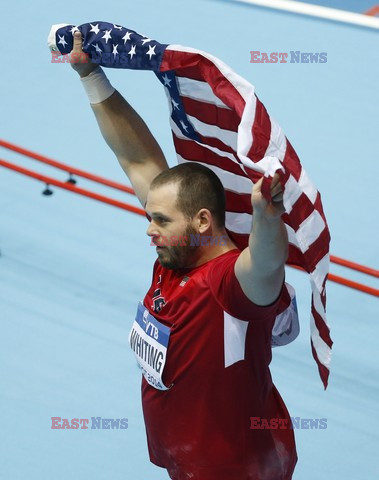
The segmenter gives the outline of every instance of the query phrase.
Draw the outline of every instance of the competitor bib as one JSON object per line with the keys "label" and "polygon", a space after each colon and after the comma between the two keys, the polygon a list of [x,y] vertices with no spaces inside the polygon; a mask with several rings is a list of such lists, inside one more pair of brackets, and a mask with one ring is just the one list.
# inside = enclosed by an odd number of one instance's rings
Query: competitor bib
{"label": "competitor bib", "polygon": [[146,380],[150,385],[159,390],[168,390],[172,385],[166,387],[163,382],[162,376],[165,365],[170,334],[170,328],[162,324],[153,316],[149,312],[144,305],[140,302],[138,306],[136,317],[129,335],[129,343],[135,355],[138,364]]}

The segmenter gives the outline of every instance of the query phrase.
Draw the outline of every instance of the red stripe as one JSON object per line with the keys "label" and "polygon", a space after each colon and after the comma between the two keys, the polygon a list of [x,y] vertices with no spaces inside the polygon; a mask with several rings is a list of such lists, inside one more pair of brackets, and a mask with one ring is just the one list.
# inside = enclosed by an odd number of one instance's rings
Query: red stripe
{"label": "red stripe", "polygon": [[277,314],[278,315],[285,311],[289,306],[291,303],[291,297],[287,288],[284,288],[280,299],[278,307]]}
{"label": "red stripe", "polygon": [[232,154],[239,162],[236,151],[231,147],[222,142],[219,138],[211,137],[207,137],[202,135],[197,132],[196,132],[198,136],[199,140],[202,144],[211,146],[212,147],[217,148],[222,151],[228,153]]}
{"label": "red stripe", "polygon": [[296,265],[302,267],[309,273],[314,271],[318,263],[327,253],[327,247],[330,238],[328,229],[325,228],[320,235],[304,254],[299,250],[299,248],[291,244],[289,246],[289,254],[288,258],[287,263]]}
{"label": "red stripe", "polygon": [[178,138],[173,132],[173,139],[176,152],[185,159],[191,161],[199,161],[207,164],[216,166],[222,169],[240,176],[245,176],[242,170],[238,164],[227,158],[219,155],[206,148],[206,147],[191,140],[185,140]]}
{"label": "red stripe", "polygon": [[214,125],[226,130],[237,132],[240,120],[234,111],[226,108],[218,107],[214,104],[208,103],[182,96],[181,98],[187,115],[190,115],[207,124]]}
{"label": "red stripe", "polygon": [[248,245],[249,235],[247,234],[241,234],[233,232],[228,229],[226,229],[227,233],[232,240],[240,250],[241,250],[245,249]]}
{"label": "red stripe", "polygon": [[[196,66],[179,68],[176,69],[175,74],[176,76],[184,78],[188,78],[194,80],[200,81],[204,81],[204,78],[201,73],[197,65]],[[162,70],[162,65],[161,68]]]}
{"label": "red stripe", "polygon": [[318,358],[314,347],[312,342],[311,340],[311,344],[312,354],[317,364],[319,372],[319,374],[323,383],[325,389],[327,388],[328,384],[329,373],[329,369],[322,364],[321,363]]}
{"label": "red stripe", "polygon": [[248,157],[255,162],[260,161],[265,155],[265,153],[269,145],[271,130],[271,122],[268,114],[263,104],[256,97],[256,108],[253,126],[252,127],[252,134],[253,142],[251,147],[248,153]]}
{"label": "red stripe", "polygon": [[326,225],[327,223],[326,218],[324,213],[321,199],[321,195],[318,191],[317,194],[315,202],[314,201],[315,208],[320,214],[322,217]]}
{"label": "red stripe", "polygon": [[301,166],[300,161],[296,153],[288,139],[286,138],[287,145],[286,146],[286,152],[283,161],[284,166],[289,170],[296,180],[297,181],[299,181],[300,176],[301,172]]}
{"label": "red stripe", "polygon": [[247,166],[244,166],[244,168],[248,177],[251,179],[253,183],[255,183],[260,180],[263,176],[263,174],[252,168]]}
{"label": "red stripe", "polygon": [[323,319],[319,314],[315,308],[314,303],[312,297],[312,304],[311,309],[315,322],[315,324],[323,341],[327,344],[329,348],[332,348],[333,342],[330,337],[330,331],[328,327]]}
{"label": "red stripe", "polygon": [[305,193],[302,193],[294,204],[290,213],[291,214],[283,214],[282,218],[284,222],[290,225],[296,232],[304,221],[306,219],[315,211],[314,205],[312,203]]}
{"label": "red stripe", "polygon": [[[237,113],[231,114],[224,109],[208,105],[200,105],[206,102],[199,102],[183,99],[187,113],[210,125],[217,125],[224,129],[237,131],[245,106],[244,100],[232,84],[211,61],[197,53],[178,52],[166,50],[161,67],[161,71],[176,69],[177,75],[200,81],[206,81],[211,87],[213,92],[224,104],[233,109]],[[270,142],[271,126],[270,118],[263,104],[257,99],[255,117],[251,129],[253,142],[247,157],[256,162],[264,157]],[[288,262],[304,268],[309,272],[313,271],[321,259],[327,254],[330,238],[327,225],[319,236],[303,254],[295,245],[289,245],[289,257]],[[181,155],[189,160],[196,160],[225,169],[241,176],[238,165],[197,145],[195,149],[189,146],[182,142],[180,146],[176,138],[176,147]],[[325,219],[319,193],[313,205],[310,199],[303,192],[293,207],[291,213],[283,218],[296,232],[304,221],[316,210]],[[301,173],[301,166],[298,156],[290,143],[286,138],[286,150],[283,162],[286,170],[282,180],[290,174],[298,181]],[[251,210],[249,194],[239,198],[234,194],[226,192],[227,200],[227,211]],[[312,313],[321,337],[330,348],[332,345],[329,329],[312,304]],[[329,373],[329,369],[322,365],[312,343],[312,353],[317,363],[321,378],[326,389]],[[228,234],[241,250],[247,246],[249,235],[232,233],[228,229]],[[202,137],[200,141],[230,153],[230,147],[226,146],[220,139],[207,138]],[[255,183],[263,175],[245,166],[245,174]],[[325,306],[325,293],[320,298]],[[229,78],[233,81],[233,72],[231,71]],[[177,148],[179,147],[188,149],[184,152]],[[232,116],[233,122],[230,122],[229,116]]]}
{"label": "red stripe", "polygon": [[330,240],[330,236],[329,231],[327,227],[325,227],[316,240],[311,244],[306,252],[305,251],[304,258],[306,263],[309,267],[311,272],[313,272],[317,265],[325,256],[328,252],[328,247]]}
{"label": "red stripe", "polygon": [[251,196],[250,194],[241,194],[227,190],[225,190],[226,202],[226,211],[236,213],[252,213]]}
{"label": "red stripe", "polygon": [[[207,82],[216,96],[227,106],[235,110],[237,115],[241,118],[245,107],[245,102],[239,93],[230,81],[224,76],[213,62],[202,55],[198,53],[192,53],[168,50],[166,49],[161,64],[160,71],[176,70],[177,76],[184,75],[184,71],[187,77]],[[229,71],[232,75],[232,70]]]}

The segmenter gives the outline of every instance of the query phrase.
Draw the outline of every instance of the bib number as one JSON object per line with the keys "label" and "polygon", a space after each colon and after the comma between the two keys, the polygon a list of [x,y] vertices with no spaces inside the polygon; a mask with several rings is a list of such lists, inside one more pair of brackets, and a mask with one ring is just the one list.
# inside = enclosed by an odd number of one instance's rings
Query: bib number
{"label": "bib number", "polygon": [[129,343],[135,355],[138,364],[146,380],[150,385],[159,390],[167,390],[172,387],[165,386],[162,379],[163,370],[166,362],[167,350],[170,334],[170,328],[164,325],[152,316],[142,303],[140,302],[138,306],[136,317],[129,335]]}

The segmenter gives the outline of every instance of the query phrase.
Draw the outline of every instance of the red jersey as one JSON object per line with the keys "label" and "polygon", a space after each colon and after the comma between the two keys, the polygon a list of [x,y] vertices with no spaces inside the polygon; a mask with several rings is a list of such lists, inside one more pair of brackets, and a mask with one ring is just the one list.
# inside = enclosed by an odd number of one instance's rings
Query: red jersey
{"label": "red jersey", "polygon": [[[234,266],[240,250],[234,249],[195,268],[175,270],[166,269],[156,260],[154,267],[152,284],[144,300],[145,318],[153,316],[169,336],[166,358],[162,375],[165,391],[155,388],[142,378],[142,401],[150,459],[155,464],[167,469],[173,480],[290,480],[297,460],[293,431],[288,412],[272,381],[270,371],[272,330],[280,300],[265,308],[255,305],[244,294],[234,273]],[[278,428],[264,429],[251,428],[251,417],[268,420],[284,418],[284,423],[272,423]],[[150,350],[145,352],[145,361],[149,354]],[[154,354],[156,366],[158,356]]]}

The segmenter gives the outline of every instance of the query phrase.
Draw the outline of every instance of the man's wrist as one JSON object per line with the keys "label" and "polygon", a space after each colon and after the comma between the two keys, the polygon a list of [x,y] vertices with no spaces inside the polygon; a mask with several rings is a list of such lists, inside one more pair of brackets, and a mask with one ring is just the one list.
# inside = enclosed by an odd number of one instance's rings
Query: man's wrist
{"label": "man's wrist", "polygon": [[96,104],[100,103],[104,101],[112,95],[115,91],[114,87],[113,87],[103,71],[99,65],[92,71],[88,74],[84,76],[84,72],[79,73],[81,81],[89,99],[90,104]]}

